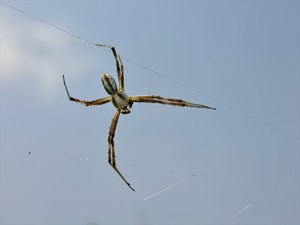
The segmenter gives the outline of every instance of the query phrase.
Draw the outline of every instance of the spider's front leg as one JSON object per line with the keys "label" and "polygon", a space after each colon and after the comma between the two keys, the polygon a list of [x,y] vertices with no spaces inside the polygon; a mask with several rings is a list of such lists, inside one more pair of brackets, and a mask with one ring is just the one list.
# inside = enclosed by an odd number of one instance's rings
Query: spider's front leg
{"label": "spider's front leg", "polygon": [[68,96],[69,100],[80,103],[86,106],[99,105],[101,105],[107,103],[111,101],[111,97],[110,96],[103,98],[98,99],[91,101],[86,101],[74,98],[71,96],[70,95],[65,81],[64,74],[63,76],[63,80],[64,86]]}
{"label": "spider's front leg", "polygon": [[130,184],[123,176],[116,166],[115,155],[114,142],[114,138],[117,125],[121,111],[117,109],[116,110],[113,117],[109,131],[108,142],[108,161],[109,163],[112,167],[118,174],[122,179],[128,186],[131,190],[135,191],[130,185]]}

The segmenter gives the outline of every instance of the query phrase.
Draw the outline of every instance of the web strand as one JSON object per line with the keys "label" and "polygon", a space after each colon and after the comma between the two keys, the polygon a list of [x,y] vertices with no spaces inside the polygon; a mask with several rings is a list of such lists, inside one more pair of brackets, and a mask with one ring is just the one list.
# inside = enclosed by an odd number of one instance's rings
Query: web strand
{"label": "web strand", "polygon": [[[216,98],[206,94],[198,90],[180,82],[152,69],[134,61],[126,57],[121,55],[124,59],[133,64],[156,75],[169,81],[177,85],[193,92],[199,95],[203,96],[216,102],[222,105],[231,110],[243,115],[248,118],[254,120],[259,123],[265,126],[273,129],[299,141],[300,141],[300,137],[290,132],[272,124],[263,120],[263,119],[257,117],[251,114],[241,110]],[[39,17],[33,15],[27,12],[12,5],[7,3],[0,0],[0,3],[23,14],[28,16],[41,22],[58,30],[76,38],[76,40],[80,40],[90,45],[95,46],[96,46],[96,44],[81,36],[69,31],[62,28]]]}
{"label": "web strand", "polygon": [[184,183],[193,178],[197,176],[195,174],[191,176],[190,176],[187,178],[180,181],[165,188],[159,191],[144,198],[143,201],[145,201],[164,192],[173,188]]}

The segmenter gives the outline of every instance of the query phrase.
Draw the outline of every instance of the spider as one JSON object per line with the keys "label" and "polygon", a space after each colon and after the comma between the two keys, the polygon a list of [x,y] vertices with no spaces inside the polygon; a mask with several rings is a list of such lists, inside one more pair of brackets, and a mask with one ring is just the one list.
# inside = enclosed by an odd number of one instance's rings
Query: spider
{"label": "spider", "polygon": [[112,167],[115,171],[122,179],[133,192],[135,189],[131,187],[130,183],[127,181],[119,170],[116,165],[116,160],[114,142],[115,133],[117,126],[118,120],[121,113],[126,114],[130,113],[131,108],[133,103],[137,102],[142,103],[154,103],[177,106],[185,106],[190,107],[211,109],[216,110],[216,108],[209,107],[205,105],[198,104],[187,102],[181,99],[165,98],[160,96],[154,95],[145,95],[129,96],[125,93],[124,84],[124,67],[120,57],[113,46],[98,44],[94,44],[97,46],[111,49],[115,60],[118,77],[119,88],[116,83],[113,77],[106,73],[102,75],[101,80],[105,90],[110,95],[107,97],[98,99],[91,101],[86,101],[74,98],[70,95],[63,74],[63,81],[66,92],[68,96],[69,100],[80,103],[86,106],[101,105],[110,102],[115,106],[115,110],[109,130],[108,139],[108,162]]}

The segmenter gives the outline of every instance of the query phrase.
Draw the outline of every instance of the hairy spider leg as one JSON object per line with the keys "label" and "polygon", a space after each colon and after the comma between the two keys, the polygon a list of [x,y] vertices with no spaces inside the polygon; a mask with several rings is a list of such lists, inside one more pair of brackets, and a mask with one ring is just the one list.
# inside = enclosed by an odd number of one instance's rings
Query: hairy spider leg
{"label": "hairy spider leg", "polygon": [[121,173],[116,166],[115,155],[114,142],[114,138],[117,125],[121,110],[116,109],[116,110],[112,119],[111,125],[109,130],[108,141],[108,161],[109,163],[122,179],[128,186],[131,190],[135,191],[130,185],[130,184],[124,177]]}
{"label": "hairy spider leg", "polygon": [[[115,155],[114,142],[114,138],[117,125],[121,110],[117,109],[116,110],[113,117],[109,131],[108,140],[108,162],[117,173],[128,186],[131,190],[135,191],[130,185],[130,184],[124,177],[121,173],[116,166]],[[108,96],[108,97],[95,100],[91,101],[85,101],[71,97],[68,90],[65,80],[64,75],[63,76],[63,83],[69,99],[72,101],[80,103],[86,106],[97,105],[99,105],[107,103],[111,101],[112,101],[112,96]]]}
{"label": "hairy spider leg", "polygon": [[160,96],[152,95],[139,95],[135,96],[129,96],[128,98],[130,102],[150,103],[156,103],[170,105],[186,107],[188,107],[203,108],[216,110],[216,108],[213,108],[205,105],[187,102],[183,100],[180,99],[166,98]]}
{"label": "hairy spider leg", "polygon": [[119,85],[119,90],[125,91],[124,90],[124,68],[123,64],[121,60],[121,58],[117,53],[115,49],[115,47],[107,45],[97,44],[94,45],[96,46],[103,47],[111,49],[116,62],[116,66],[117,70]]}
{"label": "hairy spider leg", "polygon": [[68,96],[69,100],[80,103],[86,106],[99,105],[105,104],[111,101],[111,96],[90,101],[86,101],[71,97],[68,90],[65,80],[64,75],[63,76],[63,80],[64,86]]}

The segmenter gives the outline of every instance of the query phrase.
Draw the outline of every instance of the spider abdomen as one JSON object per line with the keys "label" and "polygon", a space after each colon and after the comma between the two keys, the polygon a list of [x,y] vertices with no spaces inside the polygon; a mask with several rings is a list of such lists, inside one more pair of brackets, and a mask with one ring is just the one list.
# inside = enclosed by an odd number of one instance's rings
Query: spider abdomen
{"label": "spider abdomen", "polygon": [[103,85],[106,91],[109,95],[111,95],[115,94],[118,90],[117,84],[116,83],[114,79],[114,78],[107,74],[104,74],[101,79]]}

